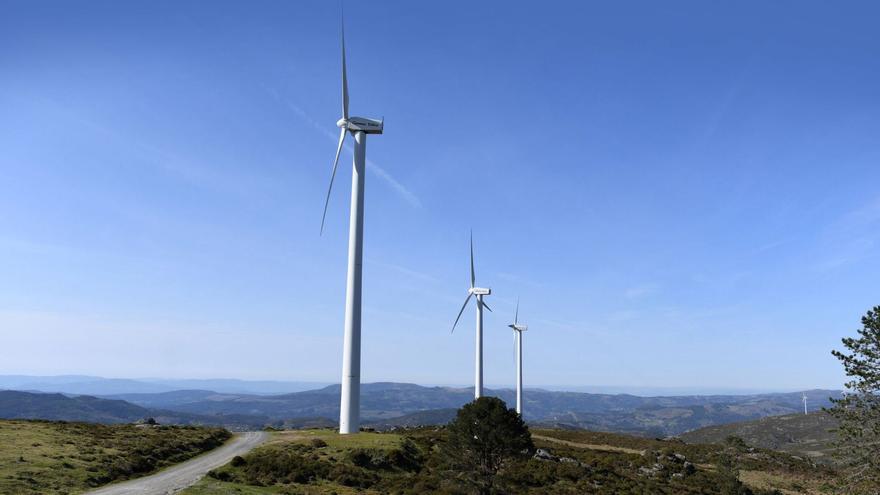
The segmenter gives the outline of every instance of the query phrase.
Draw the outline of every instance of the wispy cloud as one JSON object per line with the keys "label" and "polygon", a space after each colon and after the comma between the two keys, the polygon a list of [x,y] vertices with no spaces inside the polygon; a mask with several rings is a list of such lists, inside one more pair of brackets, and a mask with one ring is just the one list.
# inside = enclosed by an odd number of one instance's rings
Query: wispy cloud
{"label": "wispy cloud", "polygon": [[744,85],[745,80],[751,73],[756,58],[754,55],[749,58],[721,97],[717,104],[710,115],[704,133],[704,138],[711,138],[716,134],[724,119],[738,97]]}
{"label": "wispy cloud", "polygon": [[141,163],[158,169],[176,179],[195,187],[225,193],[248,195],[256,188],[266,189],[275,183],[267,178],[239,170],[234,171],[226,170],[200,163],[200,160],[185,156],[173,150],[166,149],[133,132],[126,132],[123,127],[110,122],[104,122],[95,118],[87,111],[65,102],[35,94],[21,94],[16,97],[29,99],[30,105],[51,113],[54,120],[69,122],[78,129],[90,131],[101,143],[103,148],[112,143],[129,154],[126,158],[131,158],[136,163]]}
{"label": "wispy cloud", "polygon": [[865,227],[880,221],[880,196],[879,196],[850,211],[843,216],[840,221],[841,225],[848,228],[856,228]]}
{"label": "wispy cloud", "polygon": [[649,295],[657,291],[658,287],[656,284],[644,284],[632,287],[625,290],[624,295],[628,299],[632,299],[639,298],[644,296]]}
{"label": "wispy cloud", "polygon": [[409,277],[423,281],[430,282],[439,282],[437,278],[427,274],[398,265],[384,262],[368,258],[366,261],[370,264],[399,272]]}
{"label": "wispy cloud", "polygon": [[771,241],[766,242],[757,246],[750,251],[749,250],[749,255],[753,256],[762,255],[768,252],[774,251],[781,246],[785,245],[791,242],[794,239],[789,238],[785,239],[782,239]]}
{"label": "wispy cloud", "polygon": [[[395,178],[385,169],[370,159],[367,159],[367,171],[371,172],[381,179],[403,198],[407,202],[412,206],[416,208],[421,208],[422,204],[419,198],[411,191]],[[271,88],[263,87],[273,98],[282,103],[304,121],[325,136],[333,143],[337,143],[339,138],[338,133],[329,131],[327,125],[320,124],[311,117],[299,106],[283,97],[275,90]],[[345,146],[347,152],[352,153],[353,149],[350,139]]]}
{"label": "wispy cloud", "polygon": [[826,229],[823,253],[823,258],[814,264],[813,268],[821,272],[834,270],[849,265],[878,254],[876,247],[880,242],[880,230],[878,226],[880,222],[880,197],[876,197],[843,214]]}
{"label": "wispy cloud", "polygon": [[379,177],[384,180],[413,207],[421,208],[422,204],[418,197],[393,177],[384,169],[371,160],[367,159],[367,166],[369,170],[373,172]]}

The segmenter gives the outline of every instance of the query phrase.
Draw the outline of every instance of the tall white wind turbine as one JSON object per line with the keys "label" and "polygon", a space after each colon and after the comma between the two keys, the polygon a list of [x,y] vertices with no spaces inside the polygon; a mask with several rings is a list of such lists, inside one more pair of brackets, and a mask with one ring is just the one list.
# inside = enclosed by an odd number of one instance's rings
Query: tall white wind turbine
{"label": "tall white wind turbine", "polygon": [[807,396],[805,392],[803,394],[802,392],[802,397],[804,408],[804,414],[806,415],[808,414],[807,403]]}
{"label": "tall white wind turbine", "polygon": [[516,412],[522,416],[522,393],[523,389],[522,384],[522,333],[528,329],[527,325],[518,324],[518,316],[519,300],[518,298],[516,308],[514,324],[508,325],[514,332],[516,353],[516,371],[517,375],[516,384]]}
{"label": "tall white wind turbine", "polygon": [[349,103],[343,26],[341,35],[342,57],[342,116],[336,124],[340,129],[339,140],[325,203],[321,226],[322,234],[328,205],[341,151],[347,134],[351,133],[355,139],[353,160],[346,295],[344,332],[343,367],[342,371],[339,434],[355,433],[359,431],[361,326],[362,272],[364,209],[364,193],[366,138],[367,134],[383,134],[384,120],[380,120],[349,116]]}
{"label": "tall white wind turbine", "polygon": [[483,337],[482,333],[483,325],[483,315],[482,310],[485,306],[486,310],[493,311],[483,302],[483,297],[491,294],[491,288],[480,288],[475,285],[474,253],[473,248],[473,237],[471,232],[470,243],[470,269],[471,279],[467,297],[456,319],[452,328],[453,332],[462,314],[471,298],[475,295],[477,300],[476,321],[475,381],[475,399],[481,398],[483,391]]}

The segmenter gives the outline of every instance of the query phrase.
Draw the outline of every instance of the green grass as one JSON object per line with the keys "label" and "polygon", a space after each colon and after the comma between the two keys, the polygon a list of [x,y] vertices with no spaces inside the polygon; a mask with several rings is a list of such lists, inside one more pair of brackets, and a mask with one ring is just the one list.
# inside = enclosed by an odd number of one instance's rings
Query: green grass
{"label": "green grass", "polygon": [[132,425],[101,425],[95,424],[16,420],[12,421],[0,420],[0,493],[23,495],[59,495],[80,493],[107,483],[140,476],[190,458],[223,443],[231,435],[226,430],[215,428],[177,427],[144,427]]}
{"label": "green grass", "polygon": [[273,433],[273,439],[268,443],[285,442],[304,443],[308,444],[314,439],[319,439],[325,441],[330,449],[339,450],[358,448],[393,449],[399,447],[404,439],[401,435],[392,433],[362,432],[355,435],[340,435],[335,430],[323,429],[313,430],[294,430]]}

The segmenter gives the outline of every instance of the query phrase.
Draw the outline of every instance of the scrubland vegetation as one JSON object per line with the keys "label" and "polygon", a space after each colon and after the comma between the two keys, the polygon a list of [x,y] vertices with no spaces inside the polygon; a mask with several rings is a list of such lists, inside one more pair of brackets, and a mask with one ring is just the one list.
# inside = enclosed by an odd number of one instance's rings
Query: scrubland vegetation
{"label": "scrubland vegetation", "polygon": [[364,433],[343,437],[330,430],[277,432],[273,441],[211,473],[199,484],[186,491],[185,495],[228,494],[342,494],[357,493],[425,494],[517,493],[530,494],[755,494],[830,493],[835,473],[831,468],[814,465],[810,460],[772,451],[752,448],[734,437],[723,445],[690,445],[675,441],[654,440],[614,434],[556,430],[536,430],[531,432],[533,447],[527,452],[505,456],[490,488],[474,482],[473,474],[479,474],[480,466],[469,469],[453,458],[449,428],[430,427],[401,430],[394,433]]}
{"label": "scrubland vegetation", "polygon": [[0,494],[33,495],[74,494],[112,482],[141,476],[187,459],[218,446],[232,436],[226,429],[181,426],[116,425],[20,420],[0,420]]}

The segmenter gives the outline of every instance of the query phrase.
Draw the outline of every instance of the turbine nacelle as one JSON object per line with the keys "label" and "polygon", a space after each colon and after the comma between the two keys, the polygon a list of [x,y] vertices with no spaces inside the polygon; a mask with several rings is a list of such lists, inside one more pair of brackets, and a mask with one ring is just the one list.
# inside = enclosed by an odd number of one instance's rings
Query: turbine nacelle
{"label": "turbine nacelle", "polygon": [[337,127],[346,129],[352,132],[363,132],[367,134],[383,134],[384,120],[379,120],[360,117],[351,117],[347,119],[343,117],[337,121]]}
{"label": "turbine nacelle", "polygon": [[468,288],[468,293],[474,295],[490,295],[491,293],[491,288],[485,288],[473,287],[469,289]]}
{"label": "turbine nacelle", "polygon": [[523,331],[527,331],[528,327],[527,325],[511,324],[512,325],[508,325],[508,327],[516,331],[522,332]]}

